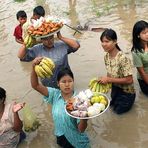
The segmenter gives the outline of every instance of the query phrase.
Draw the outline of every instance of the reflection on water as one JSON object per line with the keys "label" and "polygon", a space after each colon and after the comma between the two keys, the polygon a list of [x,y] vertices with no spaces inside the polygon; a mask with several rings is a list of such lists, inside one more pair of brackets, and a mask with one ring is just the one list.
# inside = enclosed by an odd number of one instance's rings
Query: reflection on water
{"label": "reflection on water", "polygon": [[77,0],[69,0],[69,19],[71,20],[71,24],[72,26],[76,26],[80,24],[77,11],[76,10],[76,6]]}
{"label": "reflection on water", "polygon": [[16,2],[23,2],[27,0],[25,0],[13,0]]}
{"label": "reflection on water", "polygon": [[[0,70],[0,85],[6,89],[8,94],[7,98],[10,100],[24,101],[30,104],[33,110],[38,116],[41,123],[41,126],[37,132],[27,134],[27,139],[18,147],[23,148],[35,148],[33,147],[53,148],[57,147],[55,138],[53,134],[53,124],[51,116],[51,107],[48,105],[43,103],[40,95],[30,87],[30,79],[31,63],[23,63],[18,60],[17,53],[20,46],[14,41],[13,32],[14,28],[18,23],[15,15],[18,9],[22,9],[26,11],[29,18],[32,14],[33,8],[37,5],[43,5],[46,11],[46,15],[57,15],[70,20],[69,26],[75,27],[78,25],[93,27],[112,28],[117,31],[119,44],[123,51],[129,56],[131,45],[131,33],[133,25],[136,21],[142,19],[147,20],[148,0],[126,0],[120,1],[114,0],[110,1],[106,0],[49,0],[32,0],[20,2],[14,1],[6,0],[4,1],[0,1],[0,16],[1,14],[0,23]],[[139,89],[139,86],[136,79],[135,69],[133,68],[135,85],[137,95],[135,104],[132,110],[128,113],[120,116],[113,113],[110,109],[103,115],[93,119],[89,120],[89,125],[87,129],[91,142],[92,148],[147,148],[148,143],[147,136],[148,127],[147,125],[148,121],[147,117],[148,113],[148,97],[144,96]],[[79,51],[74,54],[69,56],[70,63],[75,75],[75,83],[76,90],[86,89],[89,81],[93,77],[100,76],[106,74],[103,58],[104,53],[99,40],[101,32],[92,32],[88,30],[83,30],[81,34],[77,33],[74,37],[80,41],[81,47]],[[64,36],[73,37],[74,30],[64,27],[61,31]]]}

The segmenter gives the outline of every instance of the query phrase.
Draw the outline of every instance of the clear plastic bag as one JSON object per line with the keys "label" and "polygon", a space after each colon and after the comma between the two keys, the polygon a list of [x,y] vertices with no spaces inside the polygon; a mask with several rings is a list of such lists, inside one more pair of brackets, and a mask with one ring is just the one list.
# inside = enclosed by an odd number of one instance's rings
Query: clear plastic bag
{"label": "clear plastic bag", "polygon": [[38,120],[37,117],[30,107],[30,106],[26,104],[24,108],[23,109],[23,120],[24,130],[27,132],[35,131],[37,129],[39,129],[37,128],[41,125],[40,124]]}

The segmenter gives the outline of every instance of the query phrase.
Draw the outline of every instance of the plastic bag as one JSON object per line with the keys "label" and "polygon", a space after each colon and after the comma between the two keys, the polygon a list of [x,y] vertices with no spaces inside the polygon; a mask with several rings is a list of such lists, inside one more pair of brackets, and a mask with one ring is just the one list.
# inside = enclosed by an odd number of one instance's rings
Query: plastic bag
{"label": "plastic bag", "polygon": [[29,105],[26,104],[24,108],[23,109],[23,120],[24,130],[27,132],[35,131],[40,125],[39,120],[38,122],[37,117],[31,109]]}

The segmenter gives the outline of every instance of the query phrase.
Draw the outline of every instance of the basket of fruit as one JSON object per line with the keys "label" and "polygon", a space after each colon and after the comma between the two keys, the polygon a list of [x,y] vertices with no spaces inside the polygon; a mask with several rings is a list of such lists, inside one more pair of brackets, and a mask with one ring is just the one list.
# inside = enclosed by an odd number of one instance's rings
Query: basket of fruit
{"label": "basket of fruit", "polygon": [[89,89],[87,89],[87,90],[79,92],[80,93],[76,96],[68,100],[68,101],[65,107],[65,110],[68,115],[74,118],[81,119],[88,119],[93,118],[99,116],[104,113],[105,113],[108,108],[110,104],[110,100],[106,94],[102,93],[94,93]]}

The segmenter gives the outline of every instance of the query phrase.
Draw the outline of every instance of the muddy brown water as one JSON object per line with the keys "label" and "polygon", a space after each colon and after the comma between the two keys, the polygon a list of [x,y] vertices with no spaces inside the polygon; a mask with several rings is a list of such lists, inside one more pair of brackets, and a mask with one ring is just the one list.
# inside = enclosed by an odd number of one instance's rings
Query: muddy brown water
{"label": "muddy brown water", "polygon": [[[7,91],[7,97],[8,101],[16,100],[20,102],[24,101],[28,103],[36,114],[41,123],[40,128],[36,131],[31,133],[27,133],[27,137],[25,141],[19,145],[19,148],[57,148],[55,137],[53,134],[53,125],[50,106],[44,103],[41,98],[42,96],[31,88],[30,81],[31,61],[30,63],[20,62],[17,57],[17,53],[20,46],[14,41],[13,32],[15,26],[18,23],[15,16],[18,9],[23,9],[27,12],[28,18],[32,15],[32,9],[37,5],[44,5],[47,14],[60,16],[69,20],[69,25],[75,27],[81,24],[82,26],[89,21],[89,27],[112,28],[117,31],[118,37],[118,43],[127,56],[131,57],[130,51],[131,45],[131,31],[134,23],[138,20],[142,19],[147,20],[148,0],[126,0],[122,1],[94,0],[52,0],[47,1],[45,0],[28,0],[20,2],[11,0],[6,0],[4,1],[0,1],[0,75],[0,86],[4,87]],[[133,67],[135,87],[137,94],[135,104],[132,109],[132,110],[125,114],[120,116],[115,114],[109,109],[102,115],[88,121],[89,125],[87,129],[87,132],[90,138],[92,148],[148,148],[148,108],[147,110],[148,102],[148,98],[141,93],[136,78],[136,71]],[[100,44],[99,38],[101,33],[100,32],[82,31],[82,34],[76,33],[74,37],[80,41],[81,47],[76,53],[70,55],[69,58],[70,64],[75,76],[75,88],[79,91],[87,88],[88,83],[91,78],[98,76],[105,75],[106,73],[105,67],[103,61],[104,52]],[[75,31],[64,26],[61,31],[64,36],[72,37]],[[20,111],[20,116],[23,114]]]}

